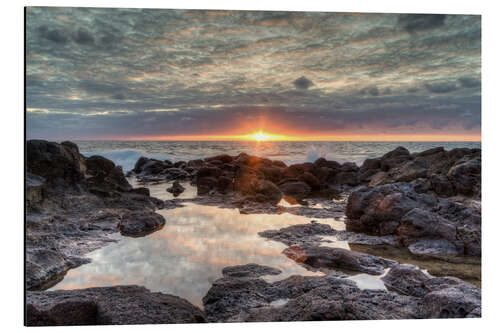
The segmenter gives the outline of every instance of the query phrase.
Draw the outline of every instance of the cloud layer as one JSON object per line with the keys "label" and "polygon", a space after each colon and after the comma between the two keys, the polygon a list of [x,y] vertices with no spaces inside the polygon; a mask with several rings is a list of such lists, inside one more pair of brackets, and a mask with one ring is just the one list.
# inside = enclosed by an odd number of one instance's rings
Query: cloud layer
{"label": "cloud layer", "polygon": [[124,138],[240,134],[257,129],[304,135],[338,135],[349,133],[372,135],[383,133],[446,134],[468,137],[480,135],[481,109],[481,16],[282,12],[163,10],[72,8],[31,8],[26,13],[26,64],[27,136],[53,139]]}

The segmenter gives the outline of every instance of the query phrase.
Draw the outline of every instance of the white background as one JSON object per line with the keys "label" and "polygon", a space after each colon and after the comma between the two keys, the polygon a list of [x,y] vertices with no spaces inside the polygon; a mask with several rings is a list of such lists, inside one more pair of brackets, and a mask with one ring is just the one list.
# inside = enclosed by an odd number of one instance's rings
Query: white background
{"label": "white background", "polygon": [[177,0],[173,1],[132,1],[116,0],[88,1],[60,1],[3,1],[1,9],[1,64],[3,69],[0,73],[1,94],[0,115],[1,155],[0,184],[1,189],[0,242],[2,247],[1,274],[0,326],[5,333],[12,330],[52,331],[56,328],[23,328],[23,178],[24,158],[23,154],[24,134],[24,70],[24,6],[69,6],[169,8],[325,11],[364,12],[482,14],[482,103],[483,193],[483,271],[482,276],[483,294],[482,319],[371,321],[226,324],[168,325],[57,328],[57,331],[96,332],[172,331],[181,332],[235,332],[242,333],[268,330],[292,332],[317,331],[354,332],[388,332],[395,331],[414,332],[477,332],[500,331],[499,274],[500,215],[496,209],[499,205],[498,181],[500,136],[499,97],[500,99],[499,69],[500,17],[497,2],[484,0],[461,2],[455,0],[381,1],[336,1],[254,0],[241,2],[212,0],[206,1]]}

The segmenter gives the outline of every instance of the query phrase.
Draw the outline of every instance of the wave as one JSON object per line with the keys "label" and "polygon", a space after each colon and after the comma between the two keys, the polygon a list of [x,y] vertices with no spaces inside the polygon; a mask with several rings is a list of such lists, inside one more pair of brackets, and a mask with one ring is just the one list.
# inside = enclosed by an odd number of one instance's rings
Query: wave
{"label": "wave", "polygon": [[127,149],[121,149],[117,150],[101,151],[86,152],[82,152],[83,155],[87,157],[94,155],[99,155],[104,157],[112,161],[117,165],[122,166],[124,172],[130,171],[134,168],[135,164],[139,158],[143,156],[160,160],[169,160],[175,162],[175,159],[170,156],[158,154],[153,154],[145,152],[141,150]]}

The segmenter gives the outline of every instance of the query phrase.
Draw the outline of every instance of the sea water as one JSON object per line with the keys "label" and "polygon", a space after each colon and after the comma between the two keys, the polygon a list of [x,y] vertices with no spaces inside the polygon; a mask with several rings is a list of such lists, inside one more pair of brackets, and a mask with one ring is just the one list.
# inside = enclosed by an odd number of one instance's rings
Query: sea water
{"label": "sea water", "polygon": [[418,152],[432,148],[441,146],[448,150],[455,148],[481,148],[481,142],[355,142],[323,141],[319,142],[303,141],[265,141],[261,142],[253,141],[75,141],[78,145],[82,154],[86,156],[99,155],[109,158],[117,164],[122,166],[125,171],[131,170],[138,159],[142,156],[175,162],[182,160],[186,161],[222,154],[236,155],[242,152],[275,160],[281,160],[288,165],[295,163],[312,162],[321,157],[339,162],[354,162],[360,166],[366,158],[378,157],[400,146],[407,148],[411,153]]}

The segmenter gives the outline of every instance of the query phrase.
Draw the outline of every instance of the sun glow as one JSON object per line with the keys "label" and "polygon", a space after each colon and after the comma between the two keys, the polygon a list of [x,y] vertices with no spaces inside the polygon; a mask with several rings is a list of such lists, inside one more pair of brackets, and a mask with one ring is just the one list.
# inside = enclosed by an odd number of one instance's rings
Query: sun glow
{"label": "sun glow", "polygon": [[258,131],[250,134],[241,136],[240,139],[254,141],[260,142],[265,141],[278,141],[290,139],[287,136],[274,134],[266,133],[262,131]]}

